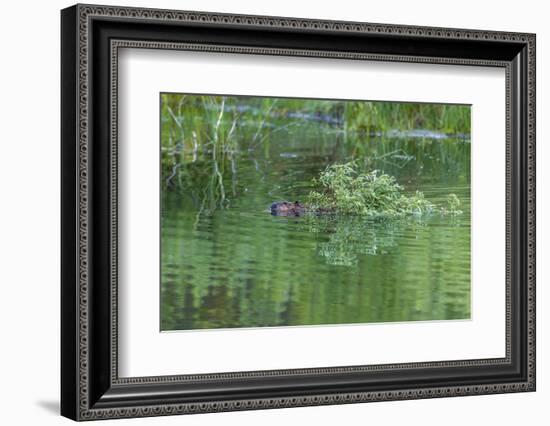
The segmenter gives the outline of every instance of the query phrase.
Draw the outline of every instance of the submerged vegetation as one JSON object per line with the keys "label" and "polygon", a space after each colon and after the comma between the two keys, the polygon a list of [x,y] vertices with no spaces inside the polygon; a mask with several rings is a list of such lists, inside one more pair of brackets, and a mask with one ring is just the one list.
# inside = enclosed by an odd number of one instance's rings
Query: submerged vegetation
{"label": "submerged vegetation", "polygon": [[460,201],[455,194],[448,194],[447,205],[443,206],[437,206],[425,198],[423,192],[417,191],[412,195],[405,194],[402,186],[398,184],[394,177],[376,170],[362,174],[354,161],[343,164],[334,164],[327,167],[316,180],[323,188],[319,191],[312,191],[308,196],[307,202],[312,211],[328,211],[336,213],[370,216],[378,216],[399,217],[411,215],[419,216],[432,213],[450,214],[454,215],[463,213],[459,210]]}

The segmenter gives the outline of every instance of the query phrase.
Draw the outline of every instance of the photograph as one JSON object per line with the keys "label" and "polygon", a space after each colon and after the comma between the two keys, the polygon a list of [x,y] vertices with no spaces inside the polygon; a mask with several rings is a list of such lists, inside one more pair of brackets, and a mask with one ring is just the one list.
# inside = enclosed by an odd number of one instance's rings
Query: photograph
{"label": "photograph", "polygon": [[471,105],[339,99],[322,99],[162,92],[160,96],[160,331],[168,331],[460,320],[471,320]]}
{"label": "photograph", "polygon": [[[541,18],[529,19],[521,7],[495,15],[494,7],[471,14],[471,7],[429,17],[416,5],[409,11],[384,4],[348,12],[343,4],[323,12],[319,7],[261,9],[257,1],[252,9],[226,6],[179,10],[170,5],[105,6],[94,4],[63,5],[60,25],[46,26],[60,48],[55,81],[60,84],[60,118],[48,117],[60,134],[60,147],[48,161],[40,150],[26,156],[57,172],[55,184],[59,190],[59,261],[47,261],[59,271],[56,360],[61,416],[79,421],[247,411],[259,413],[252,423],[280,423],[282,413],[269,418],[270,409],[386,402],[368,408],[371,418],[387,423],[388,411],[403,413],[391,424],[426,418],[426,404],[410,400],[434,399],[432,418],[439,423],[452,411],[460,424],[471,423],[480,411],[495,413],[495,421],[516,423],[547,394],[537,397],[537,328],[536,283],[536,85],[538,49],[547,32]],[[8,155],[15,168],[10,183],[28,175],[35,184],[30,192],[8,185],[34,201],[32,226],[40,217],[35,206],[46,206],[40,169]],[[20,96],[21,85],[12,85],[19,100],[12,109],[29,124],[28,100],[52,97]],[[22,148],[20,126],[8,146]],[[343,419],[355,408],[343,408],[329,423]],[[33,126],[42,130],[43,114],[33,115]],[[38,297],[36,302],[50,309],[54,302]],[[40,362],[40,368],[49,373],[52,362]],[[504,400],[526,402],[520,409]],[[32,94],[41,93],[28,78]]]}

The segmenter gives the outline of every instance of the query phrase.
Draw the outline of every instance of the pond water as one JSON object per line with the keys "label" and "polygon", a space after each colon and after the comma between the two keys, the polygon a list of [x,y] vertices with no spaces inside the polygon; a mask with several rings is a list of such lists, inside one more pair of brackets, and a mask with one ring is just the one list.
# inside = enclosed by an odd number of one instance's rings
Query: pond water
{"label": "pond water", "polygon": [[[273,132],[268,140],[231,158],[222,172],[225,201],[223,207],[204,215],[200,199],[210,182],[207,177],[208,159],[189,160],[183,167],[193,184],[188,191],[169,189],[163,181],[161,243],[161,330],[181,330],[198,329],[462,319],[470,318],[470,141],[426,132],[407,133],[395,132],[384,135],[348,135],[323,123],[307,123],[300,126]],[[311,216],[293,217],[274,217],[266,210],[273,201],[302,200],[315,186],[311,181],[329,164],[350,161],[359,142],[368,153],[369,167],[394,175],[407,192],[421,190],[430,201],[441,204],[449,193],[455,193],[462,203],[463,214],[458,216],[435,215],[419,218],[373,220],[360,217]],[[348,138],[359,139],[350,144]]]}

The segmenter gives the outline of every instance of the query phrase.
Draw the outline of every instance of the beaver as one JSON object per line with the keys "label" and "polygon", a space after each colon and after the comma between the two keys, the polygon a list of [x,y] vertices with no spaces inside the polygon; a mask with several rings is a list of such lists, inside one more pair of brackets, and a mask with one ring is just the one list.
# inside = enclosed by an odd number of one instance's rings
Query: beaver
{"label": "beaver", "polygon": [[291,202],[285,201],[281,201],[279,202],[275,202],[271,204],[270,209],[272,215],[277,216],[300,216],[306,214],[306,207],[298,201]]}

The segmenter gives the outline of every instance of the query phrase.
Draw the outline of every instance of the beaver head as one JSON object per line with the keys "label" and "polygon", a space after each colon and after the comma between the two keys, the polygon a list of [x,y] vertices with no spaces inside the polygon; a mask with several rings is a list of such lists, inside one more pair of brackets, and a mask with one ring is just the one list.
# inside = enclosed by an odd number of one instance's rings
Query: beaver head
{"label": "beaver head", "polygon": [[299,216],[305,213],[305,207],[297,201],[294,202],[283,201],[279,202],[272,203],[270,207],[271,213],[272,215],[281,216]]}

